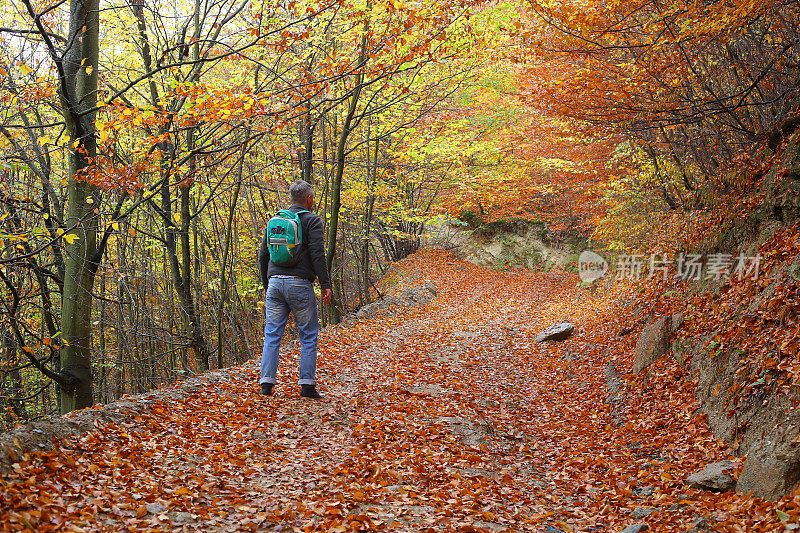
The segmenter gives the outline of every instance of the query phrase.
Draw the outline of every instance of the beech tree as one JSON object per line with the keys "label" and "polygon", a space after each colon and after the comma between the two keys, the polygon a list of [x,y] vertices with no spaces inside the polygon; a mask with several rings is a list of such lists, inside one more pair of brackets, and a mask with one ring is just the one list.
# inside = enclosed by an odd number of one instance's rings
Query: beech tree
{"label": "beech tree", "polygon": [[[43,6],[24,0],[16,15],[28,22],[28,26],[8,31],[18,40],[34,35],[38,42],[36,52],[47,55],[55,71],[54,81],[67,144],[66,194],[57,206],[59,211],[56,239],[64,240],[57,253],[62,262],[60,330],[50,332],[48,344],[61,351],[51,368],[39,360],[27,343],[18,326],[14,328],[17,342],[32,364],[61,386],[61,411],[66,412],[92,405],[91,372],[91,319],[94,282],[107,240],[98,239],[100,190],[87,179],[85,174],[96,154],[95,127],[99,46],[99,3],[92,0],[76,0],[70,3],[67,13],[66,36],[59,37],[51,26],[54,12],[61,4]],[[46,182],[51,161],[39,150],[33,148],[33,152],[22,150],[22,159],[35,164],[30,167]],[[21,295],[10,279],[3,275],[3,280],[14,298],[12,310],[15,314]],[[43,123],[31,124],[26,119],[28,115],[23,112],[21,118],[30,135],[44,127]],[[18,137],[11,133],[7,124],[3,133],[12,145],[18,145]],[[49,184],[44,183],[43,199],[50,200]],[[49,289],[42,287],[43,305],[49,298]],[[29,73],[32,69],[26,65],[19,70]]]}

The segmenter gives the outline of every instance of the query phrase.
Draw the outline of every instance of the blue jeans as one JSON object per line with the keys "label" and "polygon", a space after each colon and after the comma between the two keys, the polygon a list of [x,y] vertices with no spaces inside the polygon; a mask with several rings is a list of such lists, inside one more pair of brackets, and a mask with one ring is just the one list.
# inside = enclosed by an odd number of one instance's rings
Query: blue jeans
{"label": "blue jeans", "polygon": [[301,347],[299,377],[299,385],[316,385],[315,376],[318,333],[319,328],[316,301],[312,281],[299,278],[284,278],[270,277],[266,294],[266,313],[265,336],[262,355],[260,383],[276,383],[280,344],[290,311],[293,314],[298,330]]}

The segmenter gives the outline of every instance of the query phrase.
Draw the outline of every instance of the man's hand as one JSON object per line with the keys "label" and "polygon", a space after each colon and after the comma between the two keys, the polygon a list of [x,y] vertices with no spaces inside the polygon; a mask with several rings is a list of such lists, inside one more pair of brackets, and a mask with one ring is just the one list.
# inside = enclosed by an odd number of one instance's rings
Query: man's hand
{"label": "man's hand", "polygon": [[332,296],[332,290],[330,289],[322,289],[321,292],[321,300],[324,305],[326,305],[331,302]]}

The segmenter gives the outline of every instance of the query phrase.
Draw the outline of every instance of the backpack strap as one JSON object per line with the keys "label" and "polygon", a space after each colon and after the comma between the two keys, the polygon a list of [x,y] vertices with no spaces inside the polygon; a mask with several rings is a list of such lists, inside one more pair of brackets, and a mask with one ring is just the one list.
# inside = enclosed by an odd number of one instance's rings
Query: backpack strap
{"label": "backpack strap", "polygon": [[[300,242],[296,245],[291,245],[290,248],[292,248],[297,245],[301,246],[305,243],[305,239],[302,235],[302,227],[300,228],[301,234],[301,238]],[[298,217],[298,223],[299,221],[299,215],[303,213],[310,213],[310,211],[303,209],[302,209],[296,212],[291,211]]]}

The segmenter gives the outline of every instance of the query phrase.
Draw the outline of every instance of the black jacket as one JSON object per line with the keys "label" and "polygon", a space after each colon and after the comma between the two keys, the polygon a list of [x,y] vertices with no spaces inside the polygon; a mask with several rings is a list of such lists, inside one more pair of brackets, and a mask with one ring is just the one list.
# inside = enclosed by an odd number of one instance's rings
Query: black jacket
{"label": "black jacket", "polygon": [[[323,223],[319,215],[309,212],[299,214],[303,242],[300,252],[299,262],[293,267],[283,267],[276,265],[269,259],[268,240],[266,230],[258,253],[259,269],[263,285],[267,287],[269,278],[275,275],[289,275],[304,278],[313,281],[318,276],[321,289],[331,289],[329,274],[327,270],[323,237]],[[295,213],[305,209],[302,205],[292,204],[288,209]]]}

